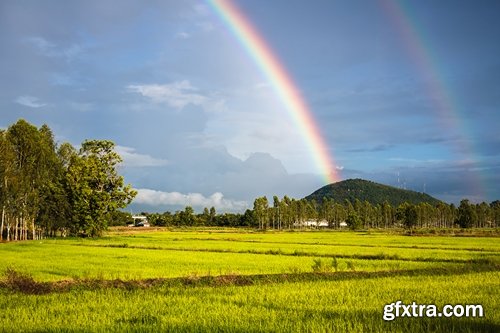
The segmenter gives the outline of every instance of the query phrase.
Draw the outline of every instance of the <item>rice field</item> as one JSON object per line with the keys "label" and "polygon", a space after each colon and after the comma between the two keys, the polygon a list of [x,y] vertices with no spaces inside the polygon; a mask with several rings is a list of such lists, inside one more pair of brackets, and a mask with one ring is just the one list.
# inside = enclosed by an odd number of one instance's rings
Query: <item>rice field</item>
{"label": "rice field", "polygon": [[[229,332],[321,332],[336,331],[363,332],[412,331],[500,332],[500,241],[496,237],[407,236],[382,232],[255,232],[251,230],[222,229],[190,230],[155,230],[125,229],[111,232],[99,239],[53,239],[0,244],[0,270],[3,274],[0,285],[0,331],[7,332],[157,332],[202,332],[206,331]],[[404,303],[431,304],[441,307],[446,304],[482,304],[485,316],[473,318],[396,318],[391,321],[383,321],[384,305],[400,300]]]}

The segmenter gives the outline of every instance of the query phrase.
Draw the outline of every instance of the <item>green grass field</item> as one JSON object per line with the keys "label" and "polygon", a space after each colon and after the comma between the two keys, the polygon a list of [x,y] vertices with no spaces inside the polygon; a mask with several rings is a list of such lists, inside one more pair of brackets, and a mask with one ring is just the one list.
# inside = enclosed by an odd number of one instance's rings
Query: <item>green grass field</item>
{"label": "green grass field", "polygon": [[[152,230],[126,229],[111,232],[105,237],[97,239],[56,239],[0,244],[0,271],[4,272],[0,289],[0,331],[36,332],[55,331],[85,332],[134,331],[228,331],[318,332],[333,331],[423,332],[434,331],[457,332],[500,331],[500,239],[494,237],[408,236],[379,232],[253,232],[249,230],[222,229],[204,230]],[[485,310],[483,318],[396,318],[392,321],[383,321],[383,306],[399,300],[405,303],[434,304],[440,307],[446,304],[481,304]]]}

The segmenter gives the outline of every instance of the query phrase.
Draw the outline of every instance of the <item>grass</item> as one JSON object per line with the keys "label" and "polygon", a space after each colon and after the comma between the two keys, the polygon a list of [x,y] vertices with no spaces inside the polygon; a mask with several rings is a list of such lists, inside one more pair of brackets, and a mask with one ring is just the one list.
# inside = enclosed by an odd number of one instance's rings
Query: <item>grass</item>
{"label": "grass", "polygon": [[[278,332],[371,331],[379,332],[438,331],[471,332],[500,331],[500,319],[498,295],[500,291],[500,242],[495,237],[455,237],[449,236],[413,237],[375,232],[366,233],[342,232],[275,232],[259,233],[229,229],[164,231],[134,231],[112,232],[102,239],[58,239],[0,244],[0,272],[4,272],[0,288],[0,331],[16,332],[43,331],[54,332],[65,331],[200,332],[204,331],[231,332],[274,331]],[[397,318],[389,323],[382,319],[384,305],[399,300],[424,304],[482,304],[485,310],[484,318]]]}

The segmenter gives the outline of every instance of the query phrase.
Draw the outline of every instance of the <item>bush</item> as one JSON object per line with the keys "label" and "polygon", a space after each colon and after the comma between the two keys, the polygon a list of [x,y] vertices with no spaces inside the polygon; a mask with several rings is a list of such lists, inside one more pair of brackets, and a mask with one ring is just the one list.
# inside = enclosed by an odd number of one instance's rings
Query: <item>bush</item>
{"label": "bush", "polygon": [[346,263],[347,265],[347,269],[353,271],[355,271],[355,266],[353,262],[351,261],[347,261]]}
{"label": "bush", "polygon": [[329,271],[329,267],[324,263],[322,259],[318,258],[313,260],[312,270],[317,273]]}
{"label": "bush", "polygon": [[332,266],[336,273],[338,270],[338,262],[336,257],[333,257],[332,262]]}
{"label": "bush", "polygon": [[5,286],[11,290],[27,294],[42,294],[50,292],[50,285],[42,283],[37,282],[29,275],[22,273],[18,272],[11,268],[8,268],[5,272],[5,278],[4,282]]}

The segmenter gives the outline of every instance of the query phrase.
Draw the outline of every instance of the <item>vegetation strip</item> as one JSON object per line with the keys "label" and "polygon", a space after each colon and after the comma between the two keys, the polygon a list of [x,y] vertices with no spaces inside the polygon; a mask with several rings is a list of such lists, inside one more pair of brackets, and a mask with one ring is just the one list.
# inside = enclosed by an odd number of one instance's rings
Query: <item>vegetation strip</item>
{"label": "vegetation strip", "polygon": [[127,280],[115,279],[111,280],[97,279],[79,279],[50,282],[37,282],[30,276],[16,271],[10,268],[6,270],[4,279],[0,283],[0,288],[27,294],[46,294],[56,292],[66,292],[76,289],[92,290],[109,288],[132,289],[143,289],[157,286],[172,287],[184,286],[203,287],[236,286],[244,286],[260,284],[286,283],[320,281],[334,281],[402,276],[443,276],[482,272],[491,272],[500,270],[500,265],[476,264],[467,267],[439,268],[434,267],[421,269],[366,272],[368,271],[318,272],[244,275],[234,274],[213,276],[209,275],[204,276],[192,275],[184,277],[164,278],[154,278],[138,280]]}
{"label": "vegetation strip", "polygon": [[318,242],[314,243],[308,242],[287,242],[271,241],[249,240],[244,240],[229,238],[198,238],[195,237],[191,238],[187,238],[183,239],[175,238],[171,241],[183,241],[190,240],[199,241],[197,240],[206,241],[223,241],[234,242],[247,243],[270,244],[304,245],[319,246],[337,246],[341,247],[346,246],[358,247],[379,248],[413,249],[436,250],[448,250],[455,251],[459,250],[463,251],[480,252],[500,252],[500,250],[479,248],[465,248],[443,247],[430,247],[413,245],[411,246],[387,245],[380,245],[358,244],[346,244],[324,243]]}
{"label": "vegetation strip", "polygon": [[397,255],[377,254],[373,255],[351,254],[328,254],[311,252],[307,252],[296,250],[293,252],[284,252],[280,249],[276,250],[244,250],[222,249],[211,249],[201,248],[197,249],[187,248],[163,247],[136,246],[125,243],[123,244],[108,244],[104,245],[96,244],[72,244],[69,246],[99,247],[120,248],[124,248],[150,250],[179,251],[188,252],[202,252],[225,253],[248,254],[271,255],[296,256],[311,257],[336,258],[345,259],[376,260],[391,260],[415,262],[435,262],[458,263],[489,263],[496,264],[494,260],[487,258],[461,259],[450,259],[425,257],[413,258],[404,258]]}

